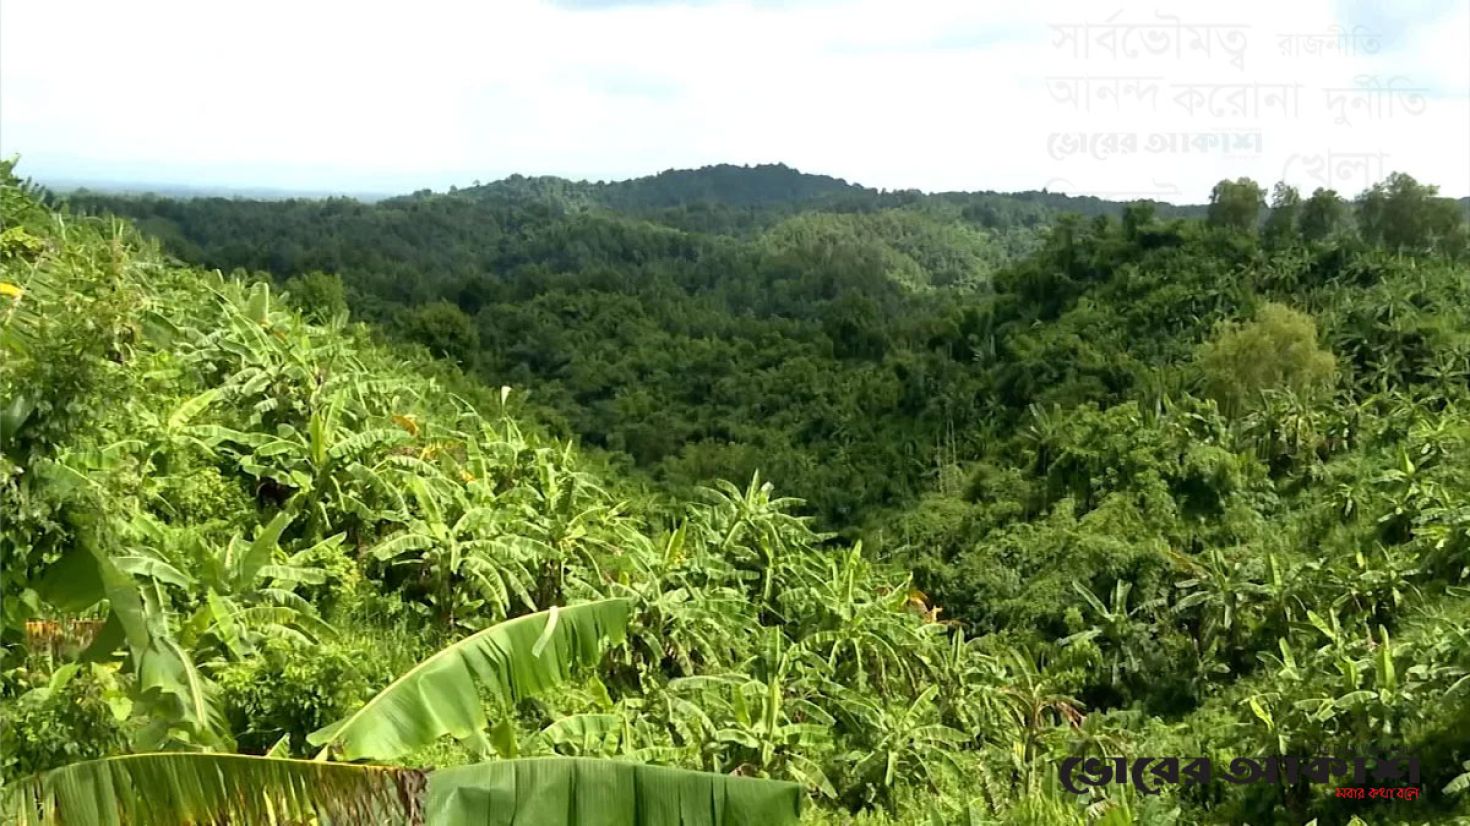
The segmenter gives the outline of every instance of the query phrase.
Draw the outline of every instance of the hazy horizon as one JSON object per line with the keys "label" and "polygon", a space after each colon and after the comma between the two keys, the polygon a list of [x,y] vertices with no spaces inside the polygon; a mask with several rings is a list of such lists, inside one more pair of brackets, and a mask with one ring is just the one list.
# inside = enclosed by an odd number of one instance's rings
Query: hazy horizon
{"label": "hazy horizon", "polygon": [[[83,190],[112,194],[137,195],[170,195],[209,196],[213,194],[268,198],[349,197],[379,199],[405,195],[432,187],[386,191],[334,189],[298,189],[241,185],[198,185],[187,182],[178,183],[140,180],[94,180],[26,175],[24,157],[18,172],[47,188],[60,192]],[[554,177],[580,184],[613,184],[654,177],[667,172],[689,172],[711,167],[732,166],[754,169],[763,166],[784,166],[796,173],[807,175],[820,175],[778,161],[771,164],[710,164],[705,167],[662,169],[620,178],[564,178],[560,176],[515,172],[493,179],[477,179],[433,190],[442,193],[452,188],[464,189],[479,185],[488,185],[517,177],[532,178]],[[829,175],[850,185],[876,191],[916,191],[913,187],[886,188],[869,186],[862,181]],[[1001,194],[1048,191],[1044,186],[1028,190],[917,190],[925,193],[997,191]],[[1191,203],[1202,204],[1206,199]]]}
{"label": "hazy horizon", "polygon": [[1215,11],[1165,9],[1133,1],[1106,8],[1075,1],[1001,10],[954,2],[891,4],[826,0],[643,0],[507,0],[488,9],[441,1],[398,16],[364,5],[255,3],[248,12],[174,2],[67,9],[33,0],[8,0],[0,11],[0,156],[21,155],[21,172],[41,182],[371,196],[462,186],[519,174],[585,180],[619,180],[708,165],[778,163],[881,190],[1051,192],[1201,204],[1216,180],[1243,176],[1354,195],[1392,171],[1404,171],[1456,198],[1470,194],[1470,2],[1415,0],[1385,10],[1362,0],[1316,0],[1290,5],[1252,0]]}

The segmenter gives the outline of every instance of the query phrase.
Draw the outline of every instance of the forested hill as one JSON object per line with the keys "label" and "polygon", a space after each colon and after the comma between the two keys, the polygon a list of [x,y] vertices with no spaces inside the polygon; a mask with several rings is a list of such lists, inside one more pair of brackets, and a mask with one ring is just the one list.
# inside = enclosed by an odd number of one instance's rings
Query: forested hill
{"label": "forested hill", "polygon": [[[70,196],[73,208],[126,215],[185,261],[223,270],[267,271],[326,315],[345,301],[354,315],[426,345],[488,381],[525,387],[543,419],[560,432],[626,457],[676,488],[712,478],[748,478],[758,467],[784,488],[806,497],[827,527],[849,527],[877,508],[901,506],[935,484],[977,437],[987,382],[972,367],[998,319],[983,301],[995,272],[1039,248],[1044,230],[1070,209],[1117,222],[1125,205],[1047,193],[884,193],[778,166],[722,166],[607,184],[576,183],[554,178],[516,178],[444,194],[420,193],[369,205],[343,199],[278,201]],[[1145,204],[1157,221],[1187,210]]]}
{"label": "forested hill", "polygon": [[698,204],[715,204],[736,207],[766,207],[805,204],[844,195],[873,197],[877,192],[836,178],[803,173],[780,164],[745,167],[725,164],[705,167],[697,170],[667,170],[656,175],[613,182],[573,182],[562,178],[513,176],[493,183],[457,190],[459,194],[474,197],[544,197],[576,199],[618,210],[654,210]]}
{"label": "forested hill", "polygon": [[[452,190],[461,196],[503,199],[535,199],[583,207],[598,206],[626,213],[669,216],[678,209],[714,210],[729,208],[746,210],[773,209],[782,212],[803,209],[833,209],[841,211],[868,211],[931,201],[958,205],[968,218],[984,226],[997,227],[1023,223],[1029,225],[1059,213],[1120,215],[1126,204],[1088,196],[1075,196],[1043,191],[1015,192],[944,192],[927,195],[915,190],[878,190],[829,176],[804,173],[781,164],[749,166],[722,164],[695,169],[669,170],[654,175],[621,181],[589,183],[548,176],[532,177],[517,175],[491,183]],[[1148,202],[1165,216],[1202,216],[1204,207],[1176,206],[1160,202]]]}
{"label": "forested hill", "polygon": [[[793,213],[806,211],[869,212],[896,208],[928,206],[929,210],[989,229],[1039,226],[1064,213],[1120,216],[1126,204],[1090,196],[1071,196],[1046,190],[1006,193],[992,191],[923,193],[916,190],[880,190],[828,176],[804,173],[781,164],[742,166],[723,164],[694,169],[668,170],[654,175],[618,181],[576,181],[560,177],[513,175],[495,182],[450,188],[447,194],[424,190],[386,200],[390,206],[431,201],[448,195],[460,200],[487,202],[501,208],[534,207],[558,213],[600,210],[703,231],[732,232],[770,224]],[[72,194],[72,203],[102,205],[121,199],[161,200],[159,196],[141,195],[134,190],[123,196],[81,190]],[[1203,217],[1204,206],[1183,206],[1147,201],[1162,217]],[[216,200],[212,198],[170,193],[160,197],[169,201]],[[290,198],[217,197],[229,201],[281,201]]]}

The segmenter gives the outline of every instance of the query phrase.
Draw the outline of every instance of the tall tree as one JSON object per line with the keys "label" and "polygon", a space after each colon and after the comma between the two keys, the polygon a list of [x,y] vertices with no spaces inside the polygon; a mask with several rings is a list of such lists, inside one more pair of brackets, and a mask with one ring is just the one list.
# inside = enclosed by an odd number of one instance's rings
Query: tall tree
{"label": "tall tree", "polygon": [[1318,187],[1307,200],[1302,204],[1299,223],[1302,236],[1305,240],[1312,242],[1324,241],[1346,227],[1349,217],[1348,206],[1335,190]]}
{"label": "tall tree", "polygon": [[1464,218],[1458,205],[1453,200],[1437,197],[1437,186],[1420,184],[1409,175],[1396,172],[1361,195],[1357,201],[1359,225],[1366,240],[1400,250],[1426,252],[1441,244],[1452,243],[1463,231]]}
{"label": "tall tree", "polygon": [[1246,232],[1255,228],[1260,212],[1265,204],[1265,192],[1259,185],[1249,178],[1242,177],[1234,181],[1222,180],[1212,189],[1207,215],[1210,225]]}
{"label": "tall tree", "polygon": [[1296,189],[1283,182],[1278,182],[1273,189],[1271,198],[1270,211],[1262,231],[1263,239],[1269,247],[1280,247],[1289,244],[1297,234],[1302,207],[1300,195]]}

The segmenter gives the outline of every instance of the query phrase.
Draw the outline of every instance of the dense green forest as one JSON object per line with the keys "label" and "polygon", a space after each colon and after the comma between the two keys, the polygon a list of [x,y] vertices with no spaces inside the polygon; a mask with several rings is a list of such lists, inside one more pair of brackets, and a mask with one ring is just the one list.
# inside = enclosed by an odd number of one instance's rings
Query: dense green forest
{"label": "dense green forest", "polygon": [[[978,444],[996,381],[972,369],[995,345],[995,332],[1010,320],[971,299],[990,291],[993,272],[1040,246],[1040,230],[1064,210],[1090,215],[1121,214],[1122,205],[1045,193],[921,195],[913,192],[882,193],[781,167],[738,168],[727,165],[605,185],[520,177],[439,195],[423,193],[370,205],[343,199],[320,201],[179,200],[72,195],[74,208],[127,216],[184,260],[211,268],[272,273],[322,319],[343,307],[453,360],[486,383],[527,389],[529,402],[556,433],[622,455],[666,485],[690,487],[714,478],[749,479],[755,471],[808,501],[824,528],[843,530],[876,510],[909,504]],[[1155,205],[1169,216],[1191,210]]]}
{"label": "dense green forest", "polygon": [[[554,755],[609,759],[553,762],[563,772],[701,770],[677,776],[705,804],[744,777],[796,783],[806,823],[1251,824],[1470,822],[1470,250],[1463,206],[1400,174],[1352,198],[1223,180],[1202,209],[1024,193],[884,193],[777,167],[719,167],[606,185],[528,177],[375,203],[56,196],[22,185],[4,169],[0,250],[0,491],[4,657],[0,664],[0,772],[15,810],[74,805],[100,783],[131,784],[127,816],[146,822],[148,791],[198,812],[227,797],[238,814],[259,813],[260,798],[231,798],[232,783],[259,782],[274,806],[391,805],[426,770],[431,809],[464,777]],[[1420,800],[1345,800],[1306,778],[1263,783],[1063,788],[1058,769],[1066,757],[1240,757],[1404,755],[1419,759]],[[143,771],[98,758],[159,750],[194,758]],[[748,787],[770,823],[792,811],[777,784]]]}

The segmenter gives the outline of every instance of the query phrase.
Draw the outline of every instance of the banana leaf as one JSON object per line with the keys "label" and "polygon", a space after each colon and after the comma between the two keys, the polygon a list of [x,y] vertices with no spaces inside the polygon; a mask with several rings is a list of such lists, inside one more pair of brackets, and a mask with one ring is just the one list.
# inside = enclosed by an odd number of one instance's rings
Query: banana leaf
{"label": "banana leaf", "polygon": [[795,783],[698,772],[622,761],[587,758],[552,757],[488,762],[440,770],[430,775],[426,808],[427,822],[435,826],[651,826],[781,826],[798,823],[803,792]]}
{"label": "banana leaf", "polygon": [[145,826],[152,824],[253,824],[302,822],[314,818],[323,824],[420,823],[425,775],[417,770],[231,754],[173,752],[130,755],[81,762],[48,771],[0,788],[0,821],[28,826]]}
{"label": "banana leaf", "polygon": [[228,754],[179,752],[138,754],[82,762],[45,772],[0,788],[0,819],[23,826],[172,826],[179,824],[251,824],[315,822],[327,826],[358,824],[453,826],[714,826],[781,826],[798,823],[803,796],[798,784],[591,758],[543,758],[494,761],[426,773],[410,769]]}
{"label": "banana leaf", "polygon": [[482,689],[510,705],[567,680],[575,666],[593,664],[600,660],[603,644],[622,641],[632,606],[627,600],[609,599],[527,615],[495,625],[442,649],[410,669],[348,717],[312,733],[307,740],[322,749],[317,758],[391,760],[449,734],[483,753],[490,750],[483,733],[488,723],[480,700]]}

